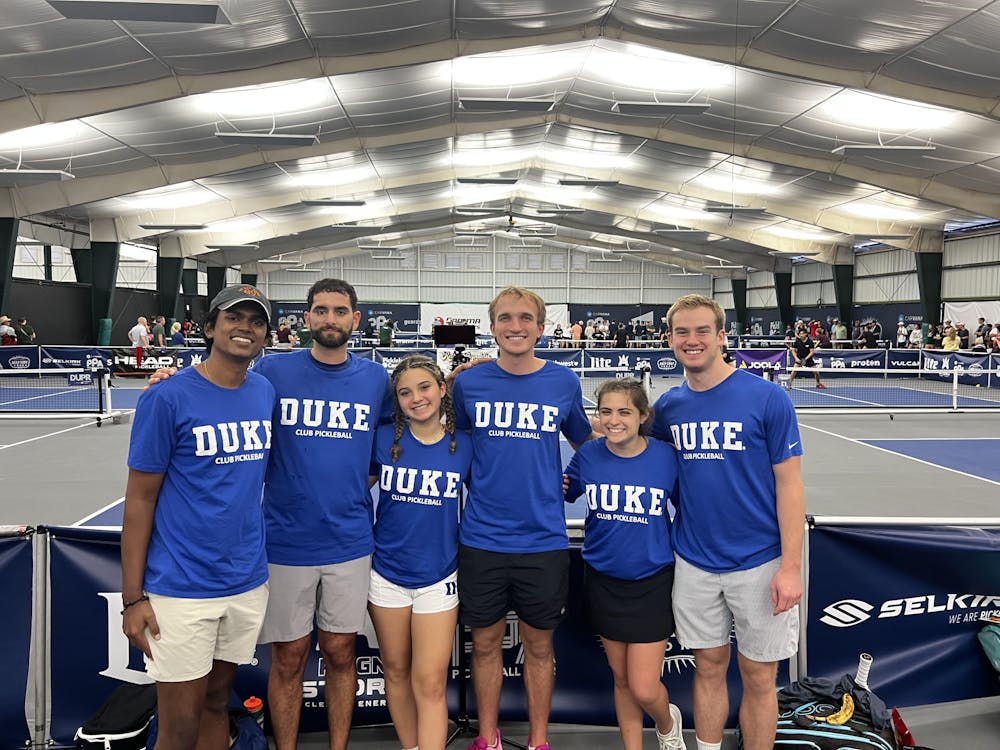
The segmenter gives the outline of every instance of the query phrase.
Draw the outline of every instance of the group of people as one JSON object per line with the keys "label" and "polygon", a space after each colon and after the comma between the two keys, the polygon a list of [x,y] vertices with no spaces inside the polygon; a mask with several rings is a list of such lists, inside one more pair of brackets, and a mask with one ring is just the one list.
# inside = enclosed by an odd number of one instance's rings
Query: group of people
{"label": "group of people", "polygon": [[561,348],[599,347],[632,348],[640,348],[666,345],[666,325],[659,330],[653,326],[640,321],[635,323],[631,322],[606,321],[602,319],[575,322],[564,329],[561,324],[556,324],[552,333],[554,345]]}
{"label": "group of people", "polygon": [[[313,346],[248,365],[263,347],[272,309],[254,286],[229,287],[212,300],[205,330],[208,358],[152,386],[140,399],[133,429],[122,539],[124,632],[144,653],[158,687],[161,748],[222,745],[228,695],[236,665],[250,661],[257,642],[273,644],[268,693],[270,724],[278,750],[295,748],[302,703],[302,680],[315,628],[326,671],[325,697],[332,750],[346,747],[355,700],[355,641],[367,609],[376,628],[391,714],[402,748],[443,748],[447,732],[445,687],[456,620],[472,629],[472,668],[479,732],[471,750],[500,750],[499,712],[507,613],[512,609],[520,620],[529,725],[528,748],[548,750],[548,720],[554,683],[553,632],[566,613],[570,569],[563,503],[586,497],[585,590],[592,624],[602,639],[614,679],[614,700],[625,750],[641,747],[643,712],[654,718],[660,748],[683,749],[681,720],[659,677],[670,633],[695,654],[694,711],[698,750],[717,750],[729,711],[725,681],[734,624],[743,689],[740,718],[745,748],[772,748],[777,717],[776,664],[796,652],[804,505],[800,468],[801,443],[791,402],[780,387],[724,363],[724,313],[717,303],[699,295],[684,296],[669,310],[670,344],[687,373],[687,383],[668,392],[651,408],[638,381],[613,381],[600,389],[595,420],[584,412],[579,381],[571,371],[534,355],[544,331],[545,302],[527,288],[505,287],[488,307],[498,359],[459,367],[450,389],[437,363],[418,355],[406,357],[389,376],[379,364],[351,355],[346,345],[360,321],[356,293],[346,281],[326,278],[309,289],[306,317]],[[577,450],[563,477],[560,434]],[[369,488],[377,483],[380,501],[374,523]]]}
{"label": "group of people", "polygon": [[33,345],[37,344],[37,335],[33,328],[24,317],[17,318],[16,324],[8,315],[0,315],[0,345]]}

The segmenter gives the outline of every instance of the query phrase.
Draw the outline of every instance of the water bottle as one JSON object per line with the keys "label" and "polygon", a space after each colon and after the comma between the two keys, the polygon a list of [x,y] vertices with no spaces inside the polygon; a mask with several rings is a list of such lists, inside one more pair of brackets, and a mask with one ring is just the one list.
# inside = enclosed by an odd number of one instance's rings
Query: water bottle
{"label": "water bottle", "polygon": [[258,724],[263,731],[264,723],[263,701],[259,698],[255,696],[251,696],[244,701],[244,707],[248,713]]}

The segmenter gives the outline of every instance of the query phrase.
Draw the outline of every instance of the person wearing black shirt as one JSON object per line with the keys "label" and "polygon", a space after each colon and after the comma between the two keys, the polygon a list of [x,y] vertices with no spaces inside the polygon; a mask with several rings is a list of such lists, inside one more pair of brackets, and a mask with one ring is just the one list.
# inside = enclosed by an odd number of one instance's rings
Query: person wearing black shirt
{"label": "person wearing black shirt", "polygon": [[877,337],[871,326],[865,326],[859,340],[860,344],[859,348],[868,349],[872,349],[877,348]]}
{"label": "person wearing black shirt", "polygon": [[[813,358],[813,354],[816,347],[814,342],[809,338],[805,329],[800,329],[797,333],[795,338],[791,343],[793,356],[795,360],[795,364],[790,373],[789,386],[794,380],[798,369],[803,367],[814,368],[817,366]],[[826,389],[826,386],[822,383],[820,374],[817,370],[814,374],[816,383],[816,388],[821,389]]]}

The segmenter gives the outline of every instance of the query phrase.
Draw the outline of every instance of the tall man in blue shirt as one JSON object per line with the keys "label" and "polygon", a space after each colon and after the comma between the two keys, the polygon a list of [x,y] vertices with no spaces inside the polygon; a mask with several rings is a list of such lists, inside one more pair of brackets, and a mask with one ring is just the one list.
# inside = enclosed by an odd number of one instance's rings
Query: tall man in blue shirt
{"label": "tall man in blue shirt", "polygon": [[801,553],[805,517],[804,494],[800,468],[802,448],[794,410],[785,391],[767,380],[729,366],[721,358],[726,341],[723,309],[714,301],[698,294],[678,299],[668,313],[670,343],[688,378],[686,383],[665,393],[656,403],[652,436],[674,442],[679,461],[680,502],[672,528],[676,562],[673,602],[678,641],[695,653],[694,712],[698,750],[719,750],[728,713],[726,675],[730,659],[730,634],[734,621],[743,693],[739,716],[745,750],[771,750],[774,746],[777,716],[776,664],[797,652],[798,604],[801,598]]}
{"label": "tall man in blue shirt", "polygon": [[459,589],[462,622],[472,628],[473,645],[472,664],[480,733],[469,749],[501,748],[497,725],[502,681],[502,640],[506,629],[505,614],[512,609],[518,614],[525,657],[524,675],[530,727],[529,748],[548,750],[547,729],[554,679],[553,630],[563,617],[568,590],[568,542],[564,516],[559,436],[562,432],[573,445],[591,438],[591,425],[583,409],[580,383],[571,370],[536,357],[533,350],[544,331],[545,303],[539,296],[523,288],[505,287],[489,305],[491,328],[499,350],[499,359],[462,372],[454,382],[453,391],[457,427],[472,430],[473,456],[469,494],[460,528]]}

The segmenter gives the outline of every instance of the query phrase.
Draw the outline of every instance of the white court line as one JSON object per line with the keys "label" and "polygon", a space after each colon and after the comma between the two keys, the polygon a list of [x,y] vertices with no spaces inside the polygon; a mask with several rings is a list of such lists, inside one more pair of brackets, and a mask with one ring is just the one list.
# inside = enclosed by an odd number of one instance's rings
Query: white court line
{"label": "white court line", "polygon": [[[109,510],[122,502],[126,499],[122,497],[114,501],[113,501],[102,508],[94,512],[80,520],[72,524],[73,527],[81,526],[91,519],[96,517]],[[113,528],[119,528],[118,526]]]}
{"label": "white court line", "polygon": [[[934,463],[885,448],[867,443],[860,439],[852,438],[830,431],[800,423],[800,427],[804,427],[827,435],[845,440],[872,449],[888,453],[895,456],[899,456],[912,461],[943,470],[996,485],[1000,486],[1000,481],[989,479],[976,475],[954,469],[950,467]],[[889,440],[893,438],[885,438],[879,439],[873,438],[873,440]]]}
{"label": "white court line", "polygon": [[94,426],[94,422],[86,421],[87,422],[57,431],[34,437],[21,441],[15,443],[0,445],[0,450],[17,446],[29,443],[68,432],[85,427]]}
{"label": "white court line", "polygon": [[966,441],[971,440],[975,441],[982,440],[1000,440],[1000,437],[927,437],[905,438],[895,438],[874,437],[870,438],[857,438],[861,441],[880,441],[889,440],[901,442],[924,441]]}

